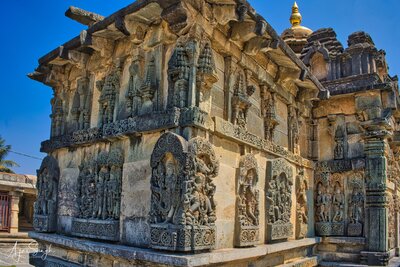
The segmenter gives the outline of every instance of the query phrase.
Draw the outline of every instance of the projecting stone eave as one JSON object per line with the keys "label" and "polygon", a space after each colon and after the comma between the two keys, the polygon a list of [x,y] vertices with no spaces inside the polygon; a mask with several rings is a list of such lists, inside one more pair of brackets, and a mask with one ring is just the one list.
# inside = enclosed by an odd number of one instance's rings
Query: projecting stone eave
{"label": "projecting stone eave", "polygon": [[[139,0],[96,23],[95,23],[86,30],[83,30],[80,35],[63,44],[39,59],[39,67],[32,73],[27,76],[32,79],[48,85],[54,84],[48,76],[51,70],[51,66],[63,66],[67,64],[80,64],[79,60],[86,56],[90,56],[95,50],[99,51],[102,48],[93,42],[93,38],[102,38],[113,41],[132,35],[125,19],[128,18],[128,21],[137,21],[149,25],[156,20],[162,19],[166,21],[172,33],[178,35],[183,31],[187,30],[188,24],[189,16],[185,10],[187,7],[185,1],[172,0],[168,1],[156,0]],[[329,97],[329,93],[319,81],[281,38],[277,33],[262,16],[256,13],[249,3],[244,4],[238,0],[226,0],[217,4],[221,5],[234,6],[235,9],[245,6],[247,9],[242,20],[235,13],[235,17],[228,18],[227,21],[235,21],[236,24],[243,24],[250,21],[255,22],[254,32],[251,40],[237,40],[246,44],[257,38],[270,41],[267,46],[259,49],[255,48],[257,53],[261,51],[270,59],[279,66],[290,70],[294,70],[295,75],[292,78],[296,86],[307,89],[308,98],[312,100]],[[251,47],[254,49],[254,42]],[[213,5],[213,0],[209,2]]]}

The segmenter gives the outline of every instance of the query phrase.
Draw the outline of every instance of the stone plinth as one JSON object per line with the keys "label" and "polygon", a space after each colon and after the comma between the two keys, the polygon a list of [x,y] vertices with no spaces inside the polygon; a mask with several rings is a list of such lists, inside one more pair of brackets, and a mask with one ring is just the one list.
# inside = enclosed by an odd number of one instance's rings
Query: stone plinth
{"label": "stone plinth", "polygon": [[360,223],[350,223],[348,226],[347,231],[348,236],[353,236],[357,237],[358,236],[362,236],[363,230],[363,225]]}
{"label": "stone plinth", "polygon": [[115,220],[104,220],[84,219],[74,218],[72,221],[72,225],[71,234],[75,236],[97,239],[112,241],[119,241],[119,221]]}
{"label": "stone plinth", "polygon": [[316,234],[319,236],[344,236],[344,223],[335,223],[323,222],[319,222],[315,224],[316,228]]}
{"label": "stone plinth", "polygon": [[236,247],[246,247],[253,246],[257,244],[259,240],[259,227],[257,226],[239,226],[239,235],[235,243]]}
{"label": "stone plinth", "polygon": [[33,220],[33,226],[35,230],[35,231],[42,232],[55,232],[57,229],[57,218],[55,214],[51,214],[53,215],[34,215]]}
{"label": "stone plinth", "polygon": [[267,238],[268,242],[280,241],[285,240],[293,235],[293,227],[292,223],[287,223],[285,224],[267,224]]}
{"label": "stone plinth", "polygon": [[157,249],[163,250],[178,251],[194,251],[209,250],[215,248],[216,231],[216,227],[202,226],[177,226],[169,224],[161,225],[157,225],[153,224],[155,225],[151,225],[151,247]]}

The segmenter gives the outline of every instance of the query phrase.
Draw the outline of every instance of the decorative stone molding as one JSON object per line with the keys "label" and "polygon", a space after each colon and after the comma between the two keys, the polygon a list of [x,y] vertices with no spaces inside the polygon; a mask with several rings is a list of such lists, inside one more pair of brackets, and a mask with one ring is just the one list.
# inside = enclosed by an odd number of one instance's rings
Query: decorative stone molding
{"label": "decorative stone molding", "polygon": [[279,158],[267,162],[266,191],[266,238],[268,242],[284,241],[285,240],[293,235],[293,226],[291,222],[292,193],[293,181],[293,168],[285,159]]}
{"label": "decorative stone molding", "polygon": [[79,217],[72,220],[72,228],[71,233],[76,236],[115,241],[119,240],[119,223],[122,187],[122,167],[124,161],[122,151],[118,150],[113,150],[110,152],[101,152],[96,159],[89,158],[80,165],[80,173],[78,179],[78,186],[79,198],[78,202],[79,210]]}
{"label": "decorative stone molding", "polygon": [[256,187],[259,179],[258,164],[256,158],[251,154],[242,156],[240,160],[238,172],[237,189],[236,217],[237,215],[236,224],[237,230],[235,236],[235,245],[238,247],[246,247],[256,245],[259,240],[259,191]]}
{"label": "decorative stone molding", "polygon": [[151,181],[151,210],[149,216],[151,227],[151,248],[176,251],[195,251],[212,249],[215,245],[215,223],[216,219],[214,198],[215,186],[212,180],[217,176],[219,164],[212,147],[208,141],[199,137],[193,138],[189,142],[174,133],[166,132],[157,142],[151,157],[152,176]]}
{"label": "decorative stone molding", "polygon": [[35,231],[42,232],[55,232],[57,229],[57,225],[58,185],[60,176],[60,172],[57,160],[53,156],[48,156],[43,159],[40,169],[37,172],[37,183],[36,187],[38,191],[37,199],[34,205],[33,228],[34,226]]}
{"label": "decorative stone molding", "polygon": [[308,231],[308,200],[307,196],[308,184],[307,178],[306,178],[304,173],[304,169],[300,169],[298,174],[296,177],[296,188],[297,186],[296,195],[297,204],[296,211],[296,239],[306,238]]}

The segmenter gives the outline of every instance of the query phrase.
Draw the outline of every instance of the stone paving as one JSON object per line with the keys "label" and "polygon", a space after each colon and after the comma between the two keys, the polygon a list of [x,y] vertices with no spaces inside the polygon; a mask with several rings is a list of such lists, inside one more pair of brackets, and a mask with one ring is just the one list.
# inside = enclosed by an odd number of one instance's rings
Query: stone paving
{"label": "stone paving", "polygon": [[29,245],[25,244],[21,244],[15,243],[17,244],[6,246],[0,246],[0,267],[7,267],[11,266],[22,267],[26,267],[31,266],[29,263],[29,253],[37,251],[37,245],[35,244]]}

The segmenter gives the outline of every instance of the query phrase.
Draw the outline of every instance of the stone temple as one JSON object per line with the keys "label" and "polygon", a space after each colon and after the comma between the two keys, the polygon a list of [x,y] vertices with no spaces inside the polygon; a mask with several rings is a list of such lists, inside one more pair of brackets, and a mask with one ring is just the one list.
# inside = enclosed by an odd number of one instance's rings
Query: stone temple
{"label": "stone temple", "polygon": [[38,198],[35,205],[34,226],[36,231],[29,234],[39,243],[41,253],[31,254],[30,263],[36,266],[333,266],[351,262],[372,265],[387,265],[399,252],[399,198],[400,119],[398,79],[389,75],[384,51],[376,48],[370,35],[364,32],[351,33],[346,47],[337,40],[334,30],[329,28],[313,31],[301,25],[301,17],[297,4],[292,7],[291,26],[281,36],[244,0],[139,0],[106,18],[71,6],[65,15],[89,27],[76,37],[39,59],[39,67],[28,76],[53,88],[50,140],[42,142],[41,150],[48,154],[38,172]]}

